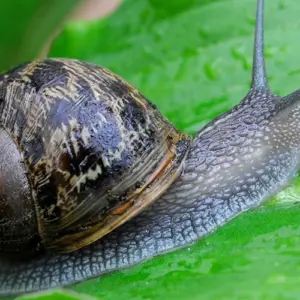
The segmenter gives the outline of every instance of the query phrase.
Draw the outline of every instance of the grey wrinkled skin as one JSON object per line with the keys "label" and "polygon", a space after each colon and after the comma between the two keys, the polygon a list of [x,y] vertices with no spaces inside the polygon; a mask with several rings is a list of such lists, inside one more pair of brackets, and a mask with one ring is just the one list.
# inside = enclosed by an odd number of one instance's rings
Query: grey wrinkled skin
{"label": "grey wrinkled skin", "polygon": [[192,243],[210,233],[220,226],[247,209],[257,206],[271,194],[287,183],[289,178],[294,176],[299,166],[299,96],[298,91],[286,98],[280,98],[262,90],[253,90],[239,105],[209,124],[199,132],[193,143],[187,159],[184,173],[169,189],[167,193],[139,216],[119,228],[101,240],[74,253],[63,255],[46,256],[23,264],[18,262],[14,265],[1,260],[0,285],[1,295],[13,291],[24,292],[71,284],[95,276],[133,265],[155,256]]}
{"label": "grey wrinkled skin", "polygon": [[0,259],[0,295],[15,294],[68,285],[136,264],[163,253],[191,244],[207,235],[241,213],[259,205],[271,195],[288,183],[289,179],[295,175],[299,168],[300,158],[299,148],[300,122],[300,91],[296,91],[285,97],[276,96],[269,90],[264,68],[263,51],[263,0],[258,0],[256,33],[254,51],[254,59],[251,90],[239,105],[214,120],[200,131],[194,139],[186,160],[183,173],[161,198],[136,217],[95,243],[72,253],[61,255],[47,254],[33,260],[24,262],[14,262],[4,259]]}

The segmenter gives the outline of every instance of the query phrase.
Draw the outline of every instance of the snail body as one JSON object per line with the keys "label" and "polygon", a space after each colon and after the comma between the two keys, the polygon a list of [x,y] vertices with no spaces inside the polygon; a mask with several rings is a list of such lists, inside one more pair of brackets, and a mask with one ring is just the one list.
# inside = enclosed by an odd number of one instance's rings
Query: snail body
{"label": "snail body", "polygon": [[[4,154],[0,159],[1,174],[0,235],[0,294],[14,294],[67,285],[141,262],[152,257],[192,243],[212,232],[239,214],[260,204],[286,184],[298,171],[300,162],[299,127],[300,92],[296,91],[285,97],[279,97],[270,91],[266,78],[263,55],[263,0],[258,0],[253,72],[251,89],[240,103],[205,126],[193,138],[176,130],[145,97],[134,88],[112,73],[94,65],[75,60],[61,59],[50,59],[24,64],[2,75],[0,82],[0,150]],[[29,256],[20,261],[6,259],[7,255],[27,252]],[[21,232],[25,224],[27,229]]]}

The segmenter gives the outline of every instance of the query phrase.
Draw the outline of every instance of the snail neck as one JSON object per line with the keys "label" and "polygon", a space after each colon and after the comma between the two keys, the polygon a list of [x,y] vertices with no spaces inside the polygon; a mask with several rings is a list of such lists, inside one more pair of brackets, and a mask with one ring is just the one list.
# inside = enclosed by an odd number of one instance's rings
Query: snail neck
{"label": "snail neck", "polygon": [[0,210],[0,255],[20,255],[21,252],[25,257],[37,249],[38,241],[37,223],[27,176],[24,162],[16,145],[7,132],[1,126],[0,129]]}
{"label": "snail neck", "polygon": [[211,123],[198,133],[194,140],[187,158],[184,171],[180,177],[163,197],[162,202],[167,202],[171,210],[179,215],[185,213],[189,213],[189,218],[194,220],[191,226],[192,232],[199,238],[213,231],[244,211],[258,206],[288,183],[291,177],[295,176],[300,166],[300,91],[294,93],[285,98],[281,98],[260,90],[253,90],[241,103],[230,111]]}

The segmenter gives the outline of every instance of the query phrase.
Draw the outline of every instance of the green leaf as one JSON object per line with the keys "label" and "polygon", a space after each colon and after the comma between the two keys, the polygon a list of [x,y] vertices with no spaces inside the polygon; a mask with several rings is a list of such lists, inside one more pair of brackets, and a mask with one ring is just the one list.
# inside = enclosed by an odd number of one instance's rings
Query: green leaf
{"label": "green leaf", "polygon": [[42,300],[50,300],[54,299],[67,300],[97,300],[97,298],[92,297],[82,293],[76,293],[76,292],[64,289],[56,289],[54,290],[44,291],[30,294],[21,296],[15,299],[18,300],[37,300],[35,299]]}
{"label": "green leaf", "polygon": [[[102,65],[113,70],[138,87],[178,128],[193,134],[215,116],[238,103],[248,91],[251,77],[254,22],[256,0],[177,0],[169,1],[147,0],[127,0],[115,14],[103,21],[69,23],[53,45],[51,56],[79,58]],[[281,192],[268,204],[256,210],[245,213],[194,245],[153,259],[137,266],[78,284],[69,288],[103,299],[248,299],[297,299],[299,294],[300,259],[299,250],[300,178],[296,182]],[[282,95],[298,88],[300,80],[300,57],[298,53],[300,30],[300,6],[294,1],[273,0],[266,2],[266,13],[265,28],[267,67],[271,86],[274,91]]]}
{"label": "green leaf", "polygon": [[56,0],[47,1],[31,0],[4,0],[0,2],[0,22],[1,34],[0,41],[0,72],[25,61],[35,59],[39,54],[42,48],[42,47],[50,36],[58,27],[75,6],[81,1],[79,0],[66,0],[62,1]]}

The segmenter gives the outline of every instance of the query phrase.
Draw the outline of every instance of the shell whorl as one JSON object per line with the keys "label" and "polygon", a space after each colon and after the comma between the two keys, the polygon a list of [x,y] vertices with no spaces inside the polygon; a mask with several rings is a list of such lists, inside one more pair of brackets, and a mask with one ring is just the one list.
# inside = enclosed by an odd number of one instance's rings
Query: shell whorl
{"label": "shell whorl", "polygon": [[172,170],[178,168],[186,152],[190,138],[178,132],[159,112],[151,103],[134,88],[109,71],[94,65],[75,60],[57,59],[47,59],[25,64],[12,70],[5,75],[0,86],[0,108],[1,124],[13,138],[24,156],[28,170],[43,240],[51,248],[62,248],[53,242],[53,238],[62,242],[61,238],[76,231],[83,231],[94,224],[113,208],[127,201],[130,195],[145,185],[153,173],[161,163],[165,163],[173,145],[179,145],[174,151],[175,156],[166,176],[168,180],[165,188],[180,174]]}

